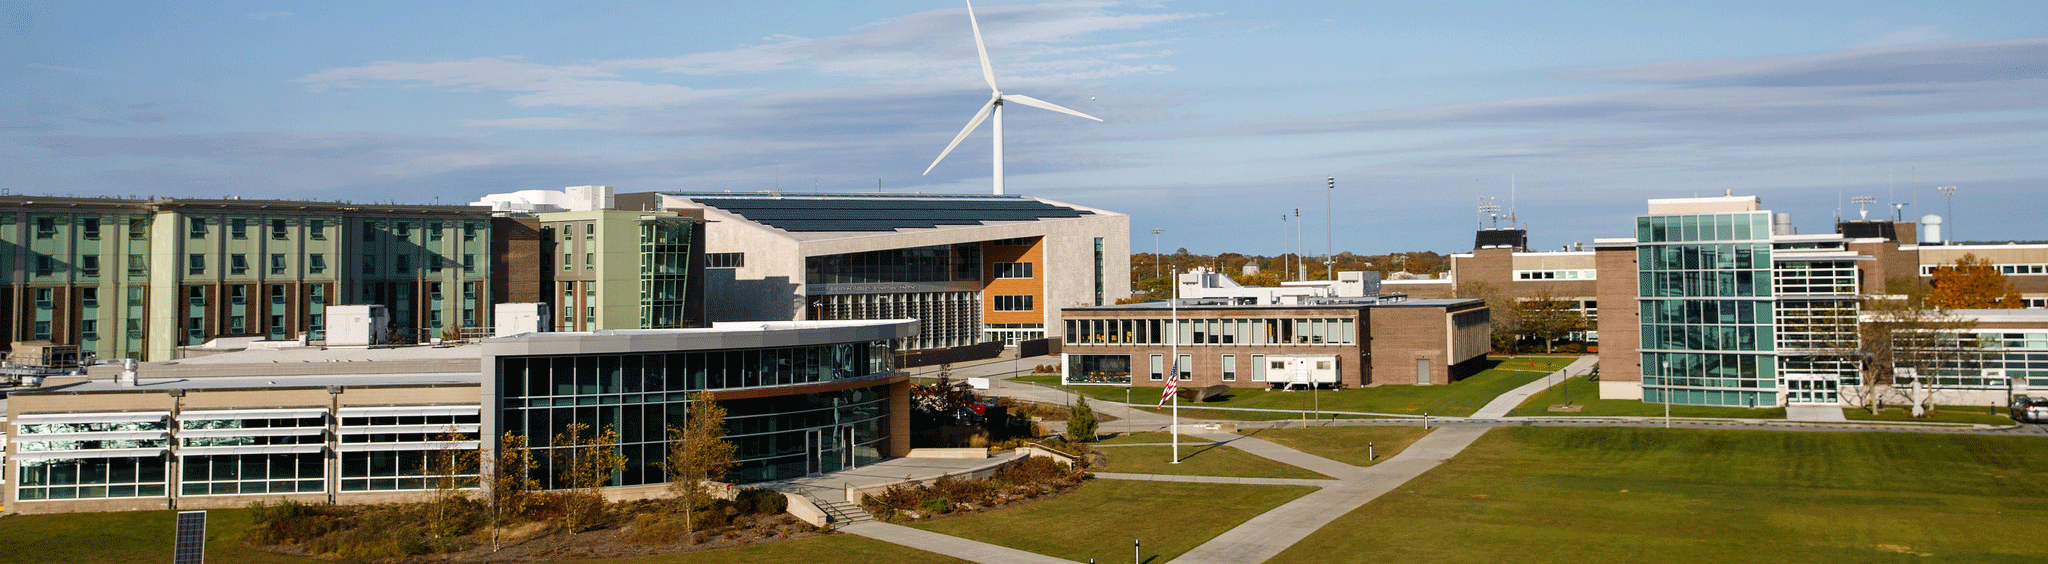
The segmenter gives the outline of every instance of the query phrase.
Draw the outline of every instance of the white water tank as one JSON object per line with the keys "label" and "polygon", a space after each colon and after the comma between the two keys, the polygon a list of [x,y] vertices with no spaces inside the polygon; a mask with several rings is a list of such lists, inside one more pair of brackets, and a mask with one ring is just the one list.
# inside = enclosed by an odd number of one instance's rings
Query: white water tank
{"label": "white water tank", "polygon": [[1941,236],[1943,219],[1940,215],[1928,214],[1921,218],[1920,240],[1921,244],[1940,244],[1943,240]]}
{"label": "white water tank", "polygon": [[1772,229],[1772,235],[1794,235],[1790,213],[1777,213],[1772,216],[1773,220]]}

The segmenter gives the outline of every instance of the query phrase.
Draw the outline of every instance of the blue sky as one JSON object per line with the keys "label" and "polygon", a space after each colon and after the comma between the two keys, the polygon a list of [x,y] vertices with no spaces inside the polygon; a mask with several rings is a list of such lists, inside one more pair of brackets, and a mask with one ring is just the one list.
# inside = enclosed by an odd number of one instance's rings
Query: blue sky
{"label": "blue sky", "polygon": [[[1325,175],[1335,175],[1335,247],[1360,252],[1469,250],[1478,195],[1510,203],[1541,249],[1623,235],[1648,198],[1753,193],[1808,232],[1826,230],[1841,201],[1861,194],[1912,205],[1906,214],[1948,213],[1932,186],[1958,185],[1953,226],[1961,239],[2048,239],[2040,223],[2048,167],[2048,2],[1010,2],[986,1],[975,8],[1002,88],[1103,117],[1102,123],[1011,105],[1005,135],[1008,191],[1121,211],[1132,216],[1134,250],[1150,251],[1152,227],[1167,251],[1281,253],[1284,214],[1301,207],[1309,255],[1325,249]],[[466,202],[486,193],[604,183],[624,191],[875,191],[978,194],[989,191],[989,133],[986,124],[926,177],[919,175],[986,98],[963,5],[950,2],[188,2],[0,1],[0,186],[14,193]]]}

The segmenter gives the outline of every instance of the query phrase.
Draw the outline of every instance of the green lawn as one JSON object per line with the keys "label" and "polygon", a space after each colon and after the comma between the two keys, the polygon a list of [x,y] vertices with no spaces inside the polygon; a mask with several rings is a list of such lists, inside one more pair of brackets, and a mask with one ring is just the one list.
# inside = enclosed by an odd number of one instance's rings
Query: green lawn
{"label": "green lawn", "polygon": [[[1293,392],[1269,391],[1263,387],[1236,388],[1224,399],[1205,402],[1201,406],[1273,409],[1292,411],[1294,417],[1318,404],[1322,410],[1421,415],[1468,416],[1499,395],[1564,367],[1579,357],[1573,356],[1525,356],[1521,357],[1497,357],[1491,360],[1494,366],[1455,383],[1439,386],[1389,385],[1372,388]],[[1064,388],[1101,400],[1122,402],[1125,397],[1125,388],[1114,386],[1074,386]],[[1234,414],[1223,411],[1208,411],[1201,416],[1222,419],[1257,420],[1258,415]],[[1140,401],[1157,398],[1157,388],[1137,388],[1131,397]],[[1029,376],[1017,380],[1057,386],[1057,376]],[[1285,419],[1291,416],[1276,416],[1267,419]],[[1189,415],[1184,405],[1182,415]]]}
{"label": "green lawn", "polygon": [[[0,556],[0,562],[63,562],[69,564],[117,564],[170,561],[174,528],[174,511],[12,515],[0,519]],[[848,535],[830,535],[743,548],[618,559],[577,561],[616,564],[706,564],[729,562],[801,564],[836,560],[914,564],[953,564],[967,561],[887,543]],[[206,559],[210,562],[245,564],[317,564],[332,561],[281,555],[242,547],[242,537],[250,522],[250,511],[243,509],[216,509],[208,511]]]}
{"label": "green lawn", "polygon": [[[1574,413],[1548,411],[1549,406],[1564,403],[1565,392],[1555,386],[1535,395],[1510,412],[1509,416],[1629,416],[1660,417],[1665,414],[1665,405],[1660,403],[1647,403],[1637,400],[1599,400],[1597,383],[1582,377],[1572,377],[1566,383],[1572,404],[1583,406],[1581,411]],[[1669,413],[1674,417],[1765,419],[1783,419],[1786,411],[1781,407],[1754,409],[1735,407],[1716,407],[1673,405]]]}
{"label": "green lawn", "polygon": [[[1151,443],[1166,444],[1174,442],[1173,434],[1161,431],[1152,432],[1116,433],[1108,436],[1097,443],[1102,445],[1141,444]],[[1189,444],[1209,444],[1215,441],[1186,434],[1179,434],[1179,442],[1184,445]]]}
{"label": "green lawn", "polygon": [[1357,466],[1370,466],[1395,455],[1430,432],[1419,427],[1402,426],[1398,427],[1321,427],[1247,430],[1239,433],[1266,440],[1303,452]]}
{"label": "green lawn", "polygon": [[1324,527],[1271,561],[1295,563],[1352,562],[1530,563],[1731,562],[1867,563],[1872,562],[2039,562],[2048,552],[2039,535],[2048,525],[2048,437],[1878,433],[1805,433],[1757,431],[1510,427],[1493,430],[1456,458]]}
{"label": "green lawn", "polygon": [[[1207,409],[1182,407],[1179,414],[1182,418],[1227,421],[1322,420],[1347,419],[1384,419],[1378,416],[1323,413],[1318,414],[1306,411],[1250,411]],[[1172,409],[1142,408],[1140,410],[1162,415],[1172,415]]]}
{"label": "green lawn", "polygon": [[1994,412],[1987,406],[1937,406],[1923,418],[1913,418],[1909,408],[1899,407],[1885,407],[1875,416],[1867,408],[1844,408],[1845,415],[1852,421],[1892,421],[1960,423],[1998,425],[2010,425],[2015,423],[2006,415],[2007,411],[2003,409]]}
{"label": "green lawn", "polygon": [[1180,463],[1173,464],[1173,446],[1126,446],[1106,447],[1099,449],[1109,457],[1108,465],[1098,471],[1127,473],[1305,479],[1329,479],[1328,476],[1254,455],[1233,447],[1183,444],[1179,449]]}
{"label": "green lawn", "polygon": [[1093,480],[1072,493],[1050,500],[973,515],[911,525],[921,529],[967,538],[1079,562],[1094,558],[1099,562],[1128,562],[1134,539],[1142,541],[1143,554],[1151,564],[1168,561],[1251,518],[1314,490],[1314,487],[1183,483],[1115,480]]}

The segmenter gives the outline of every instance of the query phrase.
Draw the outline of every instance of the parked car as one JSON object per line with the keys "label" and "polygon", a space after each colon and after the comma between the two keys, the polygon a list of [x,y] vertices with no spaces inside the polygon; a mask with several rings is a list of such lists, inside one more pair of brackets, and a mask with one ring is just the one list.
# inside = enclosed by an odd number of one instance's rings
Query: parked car
{"label": "parked car", "polygon": [[2011,408],[2011,416],[2015,421],[2024,422],[2048,422],[2048,397],[2039,397],[2019,396],[2014,398]]}

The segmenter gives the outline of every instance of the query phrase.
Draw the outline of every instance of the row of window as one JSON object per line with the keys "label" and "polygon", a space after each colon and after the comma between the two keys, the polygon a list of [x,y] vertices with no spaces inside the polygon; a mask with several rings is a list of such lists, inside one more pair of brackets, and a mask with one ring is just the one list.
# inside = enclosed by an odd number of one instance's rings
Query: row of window
{"label": "row of window", "polygon": [[1520,280],[1593,280],[1597,278],[1595,269],[1567,269],[1563,270],[1514,270],[1515,279]]}
{"label": "row of window", "polygon": [[997,295],[992,297],[994,311],[1003,312],[1027,312],[1034,310],[1034,295]]}
{"label": "row of window", "polygon": [[744,253],[740,252],[729,252],[725,253],[705,253],[705,268],[741,268],[745,266]]}
{"label": "row of window", "polygon": [[[2048,264],[1998,264],[1993,265],[2003,275],[2041,275],[2048,274]],[[1926,277],[1932,276],[1935,269],[1952,267],[1952,265],[1921,265],[1920,270],[1921,276]]]}
{"label": "row of window", "polygon": [[[247,239],[249,223],[246,218],[229,218],[225,221],[230,239]],[[206,237],[209,232],[209,218],[201,217],[191,217],[188,221],[188,238],[198,239]],[[274,240],[287,240],[290,234],[288,219],[276,218],[269,220],[270,238]],[[307,237],[312,240],[323,240],[327,238],[326,219],[308,219],[307,224]],[[140,239],[143,228],[139,227],[143,219],[131,220],[130,227],[131,238]]]}
{"label": "row of window", "polygon": [[1177,326],[1172,319],[1066,319],[1065,343],[1072,344],[1302,344],[1315,345],[1356,343],[1357,319],[1347,318],[1290,318],[1286,319],[1180,319]]}
{"label": "row of window", "polygon": [[1644,243],[1673,242],[1768,240],[1771,236],[1769,212],[1744,212],[1724,214],[1642,216],[1637,217],[1637,241]]}

